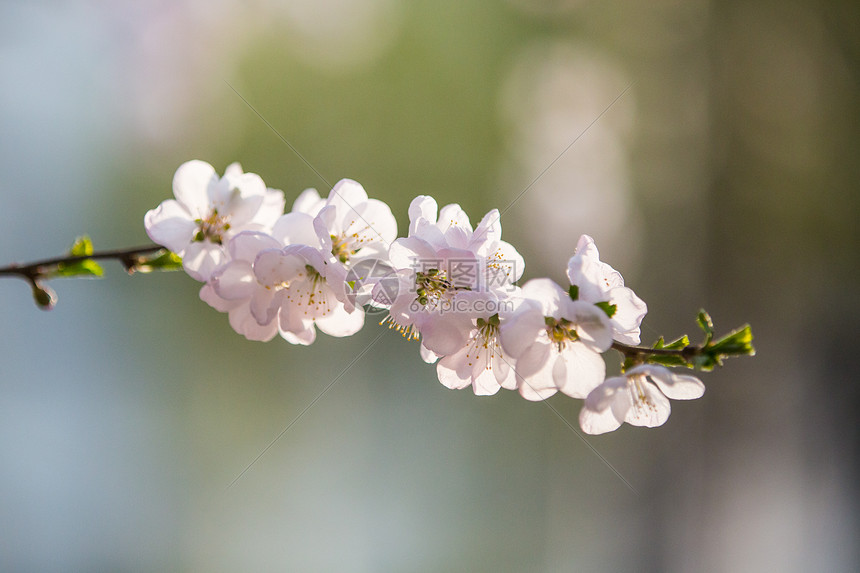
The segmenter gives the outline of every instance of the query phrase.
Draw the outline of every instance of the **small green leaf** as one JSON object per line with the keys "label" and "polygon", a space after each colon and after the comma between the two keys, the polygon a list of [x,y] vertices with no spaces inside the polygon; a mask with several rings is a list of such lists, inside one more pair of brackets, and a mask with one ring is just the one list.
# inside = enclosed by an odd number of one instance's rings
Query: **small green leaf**
{"label": "small green leaf", "polygon": [[173,271],[182,269],[182,258],[170,251],[163,249],[152,255],[140,258],[135,265],[133,265],[129,271],[135,271],[144,273],[148,273],[154,271]]}
{"label": "small green leaf", "polygon": [[77,237],[69,252],[73,256],[89,256],[93,254],[93,245],[91,239],[86,235]]}
{"label": "small green leaf", "polygon": [[755,355],[755,350],[752,344],[753,338],[750,325],[745,325],[714,342],[709,349],[717,356]]}
{"label": "small green leaf", "polygon": [[101,266],[95,261],[91,259],[86,259],[69,263],[59,263],[54,271],[50,273],[51,276],[60,277],[91,276],[96,277],[102,277],[104,272]]}
{"label": "small green leaf", "polygon": [[684,335],[669,343],[665,343],[663,337],[660,337],[656,343],[654,344],[653,348],[658,349],[682,349],[690,345],[689,339],[687,335]]}
{"label": "small green leaf", "polygon": [[692,364],[696,369],[704,371],[712,371],[716,366],[721,365],[721,362],[715,357],[709,354],[700,354],[692,357]]}
{"label": "small green leaf", "polygon": [[617,310],[617,305],[611,304],[607,302],[599,302],[594,304],[603,310],[609,318],[613,317]]}
{"label": "small green leaf", "polygon": [[647,359],[649,363],[658,364],[669,367],[685,367],[692,368],[693,366],[686,360],[683,357],[675,355],[649,355]]}
{"label": "small green leaf", "polygon": [[577,285],[570,285],[569,290],[569,295],[571,299],[575,301],[578,300],[579,288]]}
{"label": "small green leaf", "polygon": [[699,311],[697,318],[697,322],[700,328],[702,329],[706,336],[705,345],[709,344],[712,339],[714,335],[713,324],[711,318],[707,312],[703,309]]}

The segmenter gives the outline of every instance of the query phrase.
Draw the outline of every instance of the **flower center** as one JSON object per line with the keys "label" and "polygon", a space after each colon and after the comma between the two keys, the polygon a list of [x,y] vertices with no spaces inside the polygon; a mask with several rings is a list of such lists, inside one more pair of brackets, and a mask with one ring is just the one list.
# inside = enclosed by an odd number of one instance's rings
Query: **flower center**
{"label": "flower center", "polygon": [[642,375],[627,376],[627,384],[634,407],[639,411],[646,410],[656,411],[656,406],[645,391],[645,387],[646,377]]}
{"label": "flower center", "polygon": [[558,351],[561,352],[567,342],[574,342],[580,339],[572,322],[563,318],[558,320],[552,317],[545,317],[545,322],[547,334],[551,342],[557,345]]}
{"label": "flower center", "polygon": [[445,272],[438,269],[432,268],[424,272],[416,272],[416,301],[421,305],[427,307],[436,308],[442,300],[457,290],[471,290],[467,287],[454,285],[447,277]]}
{"label": "flower center", "polygon": [[230,229],[229,216],[225,216],[219,215],[217,208],[214,208],[208,217],[204,219],[196,219],[195,222],[198,226],[197,231],[193,239],[196,243],[206,240],[216,244],[222,244],[223,238],[223,234]]}
{"label": "flower center", "polygon": [[332,255],[342,263],[347,263],[350,257],[358,252],[359,249],[351,249],[350,240],[344,232],[340,236],[330,235],[332,242]]}
{"label": "flower center", "polygon": [[500,322],[498,313],[485,320],[482,318],[477,318],[477,331],[470,341],[466,356],[468,365],[471,366],[480,359],[485,360],[485,369],[491,370],[496,355],[501,353],[501,349],[497,338]]}

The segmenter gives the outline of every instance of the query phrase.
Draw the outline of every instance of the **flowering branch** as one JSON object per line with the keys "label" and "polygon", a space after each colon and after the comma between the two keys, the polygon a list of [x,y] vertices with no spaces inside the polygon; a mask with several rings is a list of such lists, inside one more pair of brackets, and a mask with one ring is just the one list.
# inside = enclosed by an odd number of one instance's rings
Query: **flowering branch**
{"label": "flowering branch", "polygon": [[[620,273],[602,260],[592,237],[582,234],[568,263],[565,287],[548,278],[534,278],[518,286],[526,262],[513,245],[501,239],[500,211],[491,209],[473,229],[468,215],[455,203],[440,208],[431,196],[418,196],[410,203],[408,236],[398,237],[396,219],[386,203],[369,197],[360,183],[344,178],[324,198],[313,188],[301,193],[287,212],[284,192],[267,187],[261,178],[232,163],[220,177],[210,164],[196,160],[181,165],[173,179],[174,196],[145,214],[143,227],[156,245],[96,252],[88,236],[76,239],[67,256],[0,268],[0,276],[19,276],[30,282],[37,305],[50,310],[57,297],[44,281],[58,277],[100,277],[104,273],[97,260],[117,259],[129,273],[181,269],[201,284],[199,299],[228,316],[229,325],[246,339],[264,342],[279,336],[291,344],[311,345],[318,330],[336,338],[353,335],[364,327],[366,312],[387,310],[384,322],[411,340],[419,340],[422,360],[435,364],[439,382],[450,389],[472,388],[476,395],[493,395],[502,389],[518,391],[526,400],[542,401],[559,392],[584,401],[579,422],[585,433],[598,434],[617,429],[622,423],[650,427],[662,425],[670,415],[670,401],[700,398],[706,389],[699,378],[673,372],[667,366],[710,371],[730,356],[755,355],[748,324],[715,340],[712,320],[704,310],[696,318],[705,340],[694,346],[686,335],[668,343],[661,337],[650,347],[641,345],[640,326],[648,306],[626,285]],[[607,378],[603,354],[612,348],[623,355],[622,375]]]}
{"label": "flowering branch", "polygon": [[91,240],[84,235],[75,241],[67,255],[20,265],[15,263],[0,268],[0,277],[19,277],[29,282],[32,288],[35,302],[41,309],[50,310],[56,302],[56,294],[44,281],[51,278],[88,276],[89,277],[102,277],[103,270],[96,260],[118,260],[129,274],[137,272],[151,272],[155,270],[181,270],[181,258],[160,245],[149,245],[132,248],[94,251]]}

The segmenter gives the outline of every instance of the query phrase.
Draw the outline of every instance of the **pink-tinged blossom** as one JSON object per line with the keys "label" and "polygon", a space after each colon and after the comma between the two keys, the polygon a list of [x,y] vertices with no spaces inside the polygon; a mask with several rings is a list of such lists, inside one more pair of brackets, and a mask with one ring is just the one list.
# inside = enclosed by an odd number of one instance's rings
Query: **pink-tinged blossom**
{"label": "pink-tinged blossom", "polygon": [[670,415],[671,408],[669,399],[682,400],[696,399],[704,394],[705,388],[702,382],[693,376],[676,374],[661,365],[646,364],[634,367],[621,376],[609,378],[590,393],[587,397],[579,418],[583,431],[590,434],[600,434],[616,430],[624,422],[637,426],[654,427],[664,424]]}
{"label": "pink-tinged blossom", "polygon": [[597,306],[580,300],[571,300],[570,295],[549,279],[532,279],[522,287],[522,296],[508,319],[501,323],[500,336],[502,348],[514,359],[518,390],[525,399],[542,400],[560,391],[574,398],[584,398],[605,379],[605,364],[601,355],[612,345],[612,329],[605,312]]}
{"label": "pink-tinged blossom", "polygon": [[640,344],[640,325],[647,311],[647,305],[630,288],[625,287],[622,275],[611,266],[600,261],[598,250],[593,239],[587,235],[581,235],[574,256],[569,260],[567,273],[571,284],[578,286],[578,299],[590,303],[606,302],[617,307],[611,319],[614,338],[620,342],[633,345]]}
{"label": "pink-tinged blossom", "polygon": [[234,236],[243,231],[256,231],[267,232],[284,210],[284,197],[281,191],[267,188],[259,176],[251,173],[243,173],[238,163],[231,164],[220,179],[212,166],[202,161],[194,160],[181,165],[173,177],[174,199],[165,200],[157,208],[147,212],[144,221],[146,232],[153,241],[167,248],[183,258],[183,267],[190,276],[201,282],[207,281],[215,269],[229,259],[225,245]]}
{"label": "pink-tinged blossom", "polygon": [[377,301],[390,304],[388,322],[409,337],[420,335],[425,348],[440,356],[454,355],[461,351],[471,340],[479,318],[486,320],[497,312],[523,271],[524,261],[511,245],[500,240],[501,230],[496,210],[486,215],[476,230],[472,229],[468,217],[458,205],[444,206],[437,219],[437,204],[431,197],[419,196],[414,199],[409,208],[410,224],[408,237],[395,240],[388,251],[389,261],[394,270],[389,279],[398,281],[397,296],[393,301]]}

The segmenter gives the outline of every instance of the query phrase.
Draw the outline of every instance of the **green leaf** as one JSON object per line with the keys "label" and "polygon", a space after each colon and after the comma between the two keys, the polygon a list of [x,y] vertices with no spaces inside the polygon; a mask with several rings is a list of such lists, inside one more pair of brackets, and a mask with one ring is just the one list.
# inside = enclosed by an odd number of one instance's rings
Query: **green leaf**
{"label": "green leaf", "polygon": [[696,369],[704,371],[711,371],[717,366],[721,365],[719,359],[709,354],[700,354],[693,357],[692,360],[693,365]]}
{"label": "green leaf", "polygon": [[693,366],[686,360],[683,357],[675,355],[650,355],[646,358],[649,363],[658,364],[669,367],[685,367],[692,368]]}
{"label": "green leaf", "polygon": [[700,328],[702,329],[706,336],[705,345],[709,344],[713,337],[714,336],[713,323],[710,316],[706,311],[702,309],[699,312],[697,316],[697,322]]}
{"label": "green leaf", "polygon": [[93,254],[93,245],[91,239],[86,235],[77,237],[69,252],[73,256],[89,256]]}
{"label": "green leaf", "polygon": [[663,337],[660,337],[656,343],[654,344],[653,348],[658,349],[682,349],[690,345],[689,339],[687,335],[684,335],[669,343],[665,343]]}
{"label": "green leaf", "polygon": [[182,269],[182,258],[170,251],[163,249],[152,255],[141,257],[135,265],[129,270],[145,273],[156,271],[173,271]]}
{"label": "green leaf", "polygon": [[607,302],[599,302],[594,304],[603,310],[609,318],[613,317],[617,310],[617,305],[611,304]]}
{"label": "green leaf", "polygon": [[84,259],[84,260],[67,263],[59,263],[54,271],[50,273],[50,276],[59,277],[65,277],[86,276],[99,277],[103,276],[104,272],[101,266],[95,261],[91,259]]}
{"label": "green leaf", "polygon": [[753,337],[750,325],[744,325],[718,340],[711,345],[710,351],[719,356],[729,356],[746,355],[751,356],[755,355],[755,350],[752,344]]}
{"label": "green leaf", "polygon": [[575,301],[578,299],[579,287],[576,285],[570,285],[569,290],[569,295],[571,299]]}

